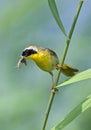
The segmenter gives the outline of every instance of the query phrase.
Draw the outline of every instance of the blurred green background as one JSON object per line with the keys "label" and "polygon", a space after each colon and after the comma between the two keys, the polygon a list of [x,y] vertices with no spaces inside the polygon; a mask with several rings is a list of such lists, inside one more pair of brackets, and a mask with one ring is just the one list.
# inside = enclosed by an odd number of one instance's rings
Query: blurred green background
{"label": "blurred green background", "polygon": [[[42,71],[35,65],[33,61],[28,61],[28,67],[22,65],[20,70],[17,69],[17,63],[20,57],[22,50],[26,47],[30,45],[38,45],[50,48],[57,52],[58,56],[60,57],[63,51],[65,43],[65,38],[56,23],[53,17],[49,8],[47,0],[5,0],[0,0],[0,60],[1,58],[0,67],[0,130],[40,130],[45,112],[46,107],[50,96],[51,84],[51,77],[49,74]],[[76,66],[81,72],[91,67],[91,0],[86,0],[82,8],[74,33],[68,53],[66,60],[66,63],[71,64],[69,65]],[[91,93],[91,81],[89,80],[83,82],[70,85],[63,88],[56,94],[54,102],[51,111],[47,126],[48,130],[65,117],[65,115],[69,112],[87,96]],[[72,0],[68,1],[68,0],[63,1],[57,0],[57,4],[62,20],[67,32],[69,31],[78,3],[78,1]],[[91,109],[89,109],[82,114],[74,121],[63,130],[91,130]],[[62,76],[61,80],[65,80],[66,76]],[[54,71],[55,76],[57,73],[57,71]]]}

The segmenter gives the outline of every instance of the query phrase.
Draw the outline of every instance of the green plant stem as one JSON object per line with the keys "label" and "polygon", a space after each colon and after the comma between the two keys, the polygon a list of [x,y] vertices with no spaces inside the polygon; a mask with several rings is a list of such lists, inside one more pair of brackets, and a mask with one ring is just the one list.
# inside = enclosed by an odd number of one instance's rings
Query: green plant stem
{"label": "green plant stem", "polygon": [[[65,46],[64,51],[62,56],[61,65],[63,65],[66,57],[69,46],[72,36],[76,23],[81,9],[82,5],[84,1],[85,0],[80,0],[80,2],[79,2],[77,10],[74,18],[73,21],[71,28],[67,37]],[[51,93],[50,97],[46,111],[46,112],[43,123],[42,130],[45,130],[49,115],[52,105],[55,95],[55,93]],[[55,84],[56,86],[58,83],[61,72],[61,69],[58,73],[57,78]]]}
{"label": "green plant stem", "polygon": [[63,65],[65,58],[67,54],[68,49],[70,41],[72,37],[73,32],[78,18],[82,5],[84,0],[80,0],[80,2],[79,2],[77,10],[75,15],[74,18],[72,25],[67,38],[66,41],[66,45],[64,49],[64,52],[63,52],[61,64]]}
{"label": "green plant stem", "polygon": [[[77,10],[75,15],[73,21],[71,28],[67,37],[66,42],[63,53],[61,61],[61,65],[63,65],[66,57],[69,46],[72,36],[76,23],[81,9],[82,5],[84,1],[85,0],[80,0],[80,2],[79,2]],[[58,73],[58,75],[56,81],[58,83],[61,72],[61,69]],[[57,84],[56,83],[56,85],[57,85]]]}
{"label": "green plant stem", "polygon": [[54,99],[55,93],[51,93],[50,97],[46,111],[44,120],[42,128],[42,130],[46,130],[45,129],[47,122],[48,118],[51,108],[52,104]]}

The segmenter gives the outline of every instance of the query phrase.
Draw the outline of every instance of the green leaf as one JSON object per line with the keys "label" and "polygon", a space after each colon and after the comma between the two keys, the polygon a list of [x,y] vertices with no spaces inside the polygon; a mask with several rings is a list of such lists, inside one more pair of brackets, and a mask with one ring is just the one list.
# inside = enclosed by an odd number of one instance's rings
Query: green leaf
{"label": "green leaf", "polygon": [[56,21],[61,30],[64,34],[66,37],[66,32],[61,20],[59,15],[55,1],[56,0],[48,0],[49,6]]}
{"label": "green leaf", "polygon": [[56,88],[61,87],[65,85],[71,84],[77,82],[84,80],[90,79],[91,77],[91,69],[87,69],[89,70],[84,71],[80,73],[79,73],[73,77],[68,80],[57,86],[58,87]]}
{"label": "green leaf", "polygon": [[51,129],[52,130],[61,130],[65,127],[71,122],[78,116],[89,108],[91,107],[91,95],[89,96],[84,100],[70,112],[61,122]]}

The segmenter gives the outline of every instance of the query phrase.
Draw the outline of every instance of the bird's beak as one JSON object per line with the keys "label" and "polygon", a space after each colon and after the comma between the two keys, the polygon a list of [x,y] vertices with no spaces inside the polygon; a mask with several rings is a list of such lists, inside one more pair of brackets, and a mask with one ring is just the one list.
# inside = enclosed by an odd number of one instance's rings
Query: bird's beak
{"label": "bird's beak", "polygon": [[21,66],[21,64],[25,63],[23,64],[27,65],[26,59],[25,59],[22,55],[18,62],[17,67],[20,68]]}

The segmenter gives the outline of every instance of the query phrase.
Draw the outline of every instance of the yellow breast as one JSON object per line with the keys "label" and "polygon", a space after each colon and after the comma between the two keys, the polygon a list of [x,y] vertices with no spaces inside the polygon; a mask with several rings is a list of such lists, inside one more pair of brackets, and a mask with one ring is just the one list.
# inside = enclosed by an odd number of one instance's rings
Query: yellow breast
{"label": "yellow breast", "polygon": [[50,54],[48,50],[47,49],[45,50],[39,50],[38,53],[28,56],[35,61],[35,62],[39,67],[40,68],[45,71],[50,72],[54,69],[56,68],[56,64],[58,63],[58,58],[57,60],[55,56]]}

